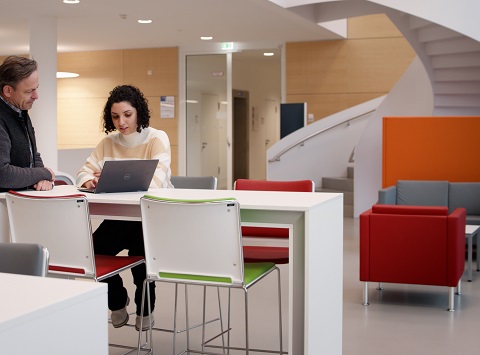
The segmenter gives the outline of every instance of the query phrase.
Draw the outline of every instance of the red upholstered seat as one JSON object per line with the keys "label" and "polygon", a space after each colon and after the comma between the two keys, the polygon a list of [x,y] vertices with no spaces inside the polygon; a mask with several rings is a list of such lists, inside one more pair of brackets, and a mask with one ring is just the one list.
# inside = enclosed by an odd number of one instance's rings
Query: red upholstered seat
{"label": "red upholstered seat", "polygon": [[[142,256],[119,256],[99,255],[95,255],[95,259],[96,275],[97,279],[103,279],[116,274],[122,271],[133,267],[137,265],[143,261],[144,257]],[[80,276],[86,276],[86,270],[82,268],[78,268],[66,266],[52,265],[48,266],[49,271],[55,271],[59,273],[66,273],[77,274]]]}
{"label": "red upholstered seat", "polygon": [[[259,180],[239,179],[235,181],[234,190],[278,191],[303,192],[314,192],[315,188],[314,182],[310,180],[278,181],[266,180]],[[244,246],[243,250],[244,262],[273,262],[277,264],[287,264],[289,261],[289,247],[259,246]],[[242,234],[243,238],[272,238],[289,239],[289,230],[286,228],[262,227],[242,226]]]}
{"label": "red upholstered seat", "polygon": [[[464,208],[458,208],[448,215],[448,207],[437,207],[394,205],[374,205],[372,209],[360,214],[360,280],[366,282],[365,299],[363,304],[368,304],[368,281],[379,282],[446,286],[452,289],[458,285],[464,270],[466,212]],[[448,308],[453,310],[453,298]]]}

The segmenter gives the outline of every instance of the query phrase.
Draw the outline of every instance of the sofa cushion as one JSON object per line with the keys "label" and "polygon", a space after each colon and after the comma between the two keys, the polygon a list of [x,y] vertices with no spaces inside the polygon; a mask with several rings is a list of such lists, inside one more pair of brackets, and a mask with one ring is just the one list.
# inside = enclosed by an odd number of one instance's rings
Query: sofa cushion
{"label": "sofa cushion", "polygon": [[456,208],[461,207],[466,208],[467,215],[476,215],[480,216],[480,182],[451,182],[449,190],[449,211],[452,211]]}
{"label": "sofa cushion", "polygon": [[387,205],[377,204],[372,206],[372,212],[376,214],[386,214],[409,215],[425,215],[444,216],[448,216],[448,207],[444,206],[432,206],[426,207],[422,206],[394,205]]}
{"label": "sofa cushion", "polygon": [[431,181],[409,180],[399,180],[397,183],[397,205],[404,205],[427,206],[448,206],[449,190],[449,181]]}

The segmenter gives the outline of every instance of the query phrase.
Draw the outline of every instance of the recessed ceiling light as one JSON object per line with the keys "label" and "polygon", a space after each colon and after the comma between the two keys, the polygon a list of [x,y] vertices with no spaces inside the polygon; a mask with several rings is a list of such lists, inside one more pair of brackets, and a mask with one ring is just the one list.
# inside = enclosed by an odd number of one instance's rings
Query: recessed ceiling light
{"label": "recessed ceiling light", "polygon": [[143,24],[148,24],[152,23],[152,20],[138,20],[138,23]]}
{"label": "recessed ceiling light", "polygon": [[58,72],[56,73],[56,77],[57,79],[66,78],[74,78],[79,76],[79,74],[70,72]]}
{"label": "recessed ceiling light", "polygon": [[266,52],[262,55],[267,56],[274,56],[274,53],[272,52]]}
{"label": "recessed ceiling light", "polygon": [[200,36],[201,40],[206,40],[204,41],[211,40],[214,38],[211,36],[201,36],[201,38]]}
{"label": "recessed ceiling light", "polygon": [[76,4],[80,3],[80,0],[63,0],[63,3],[68,4]]}

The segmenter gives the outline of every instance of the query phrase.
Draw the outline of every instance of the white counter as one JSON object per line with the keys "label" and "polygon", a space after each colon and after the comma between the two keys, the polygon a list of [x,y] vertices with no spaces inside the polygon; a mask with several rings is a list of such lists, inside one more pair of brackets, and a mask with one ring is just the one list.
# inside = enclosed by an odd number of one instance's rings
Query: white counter
{"label": "white counter", "polygon": [[87,354],[108,355],[108,338],[107,285],[99,283],[84,281],[59,279],[0,273],[0,353],[12,355],[19,354],[49,355],[56,354],[83,355]]}

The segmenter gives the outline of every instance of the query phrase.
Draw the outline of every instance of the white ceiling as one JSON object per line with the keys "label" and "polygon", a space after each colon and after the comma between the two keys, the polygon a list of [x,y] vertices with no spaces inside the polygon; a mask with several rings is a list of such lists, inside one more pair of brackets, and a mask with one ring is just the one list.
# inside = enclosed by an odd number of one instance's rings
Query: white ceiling
{"label": "white ceiling", "polygon": [[[337,39],[339,36],[296,15],[266,0],[82,0],[76,5],[68,5],[59,0],[0,0],[0,55],[29,53],[29,18],[37,16],[47,16],[57,18],[58,28],[58,52],[86,51],[116,49],[147,48],[179,46],[190,47],[205,45],[199,38],[202,34],[214,36],[212,43],[230,42],[255,44],[257,48],[273,48],[275,43]],[[148,25],[136,23],[138,19],[150,19],[154,22]],[[121,15],[127,15],[124,20]]]}

